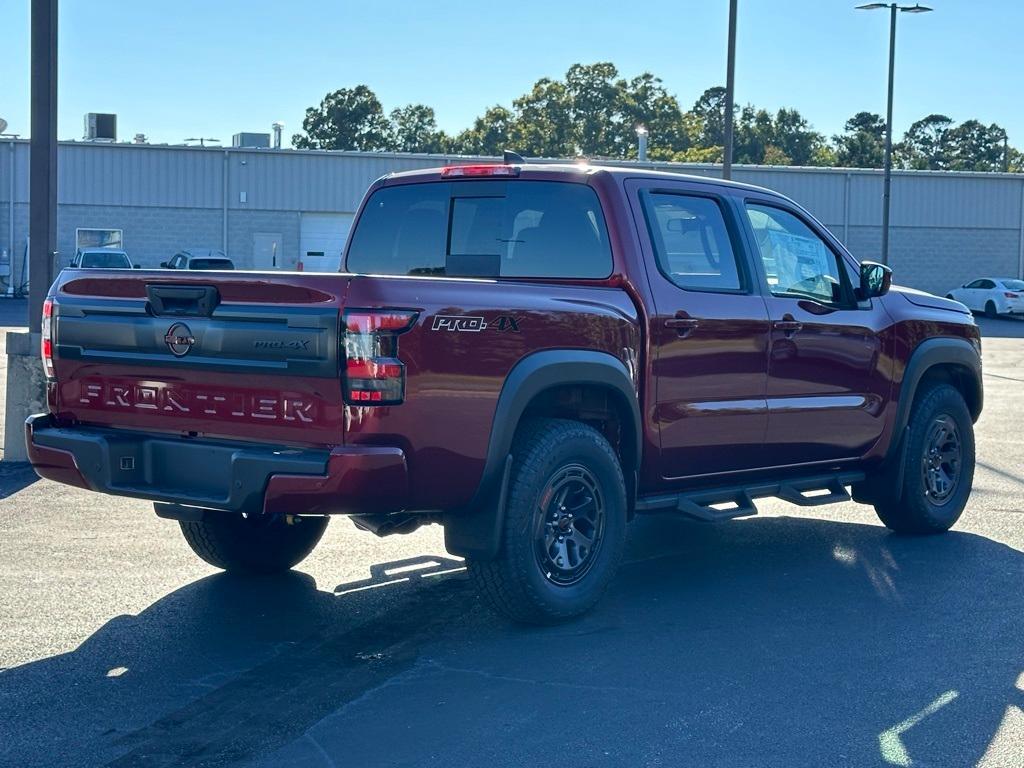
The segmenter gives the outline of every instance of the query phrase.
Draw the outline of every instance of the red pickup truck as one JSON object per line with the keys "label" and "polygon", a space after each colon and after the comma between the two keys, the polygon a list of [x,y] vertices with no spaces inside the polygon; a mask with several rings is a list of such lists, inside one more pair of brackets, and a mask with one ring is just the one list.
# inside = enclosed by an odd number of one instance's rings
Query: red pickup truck
{"label": "red pickup truck", "polygon": [[804,506],[854,499],[874,505],[884,525],[907,534],[945,531],[959,518],[970,492],[974,467],[973,424],[982,409],[980,337],[970,314],[960,303],[891,285],[887,266],[858,261],[804,209],[779,194],[753,186],[633,169],[509,162],[392,174],[374,182],[363,200],[339,274],[64,270],[45,301],[42,356],[48,380],[48,412],[27,420],[28,453],[40,476],[101,492],[154,500],[158,515],[179,521],[186,540],[201,558],[223,569],[265,573],[291,568],[313,549],[333,514],[380,535],[408,532],[425,523],[442,523],[448,550],[466,558],[471,575],[497,608],[518,621],[555,621],[592,607],[612,577],[622,554],[628,520],[641,513],[672,512],[707,521],[756,514],[755,499],[773,495]]}

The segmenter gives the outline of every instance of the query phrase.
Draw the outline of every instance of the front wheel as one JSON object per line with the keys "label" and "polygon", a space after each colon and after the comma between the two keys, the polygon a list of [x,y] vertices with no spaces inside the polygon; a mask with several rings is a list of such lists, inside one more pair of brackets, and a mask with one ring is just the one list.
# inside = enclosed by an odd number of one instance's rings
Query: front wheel
{"label": "front wheel", "polygon": [[891,490],[886,498],[877,499],[875,509],[883,523],[892,530],[903,533],[921,534],[938,533],[948,530],[961,516],[971,491],[975,464],[975,446],[972,420],[961,393],[949,384],[939,384],[922,393],[919,400],[914,403],[908,429],[902,487]]}
{"label": "front wheel", "polygon": [[250,574],[270,574],[286,571],[303,560],[314,548],[324,533],[328,521],[327,517],[295,517],[290,522],[281,516],[261,517],[244,517],[239,513],[211,511],[200,521],[179,521],[185,539],[194,552],[207,563],[230,572]]}
{"label": "front wheel", "polygon": [[513,470],[499,553],[494,560],[468,560],[468,570],[481,592],[497,611],[519,622],[542,624],[565,620],[583,614],[598,601],[613,577],[621,559],[626,535],[626,494],[621,465],[611,445],[596,429],[579,422],[557,419],[535,419],[521,425],[513,444]]}

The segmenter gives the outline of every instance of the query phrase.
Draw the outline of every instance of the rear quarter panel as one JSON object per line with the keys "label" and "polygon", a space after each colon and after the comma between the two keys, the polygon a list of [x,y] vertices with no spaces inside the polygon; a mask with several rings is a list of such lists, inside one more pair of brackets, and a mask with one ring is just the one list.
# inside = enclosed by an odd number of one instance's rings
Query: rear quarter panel
{"label": "rear quarter panel", "polygon": [[[495,411],[503,383],[515,364],[532,353],[552,349],[582,349],[603,351],[621,360],[634,372],[641,353],[637,311],[627,294],[619,288],[564,283],[496,280],[356,276],[352,281],[346,303],[348,309],[384,307],[412,309],[419,313],[415,326],[399,338],[399,356],[406,367],[406,397],[402,405],[382,407],[345,406],[346,443],[400,446],[406,453],[410,468],[412,500],[420,509],[448,509],[468,504],[482,476]],[[454,330],[458,323],[437,322],[438,316],[482,318],[482,330]]]}

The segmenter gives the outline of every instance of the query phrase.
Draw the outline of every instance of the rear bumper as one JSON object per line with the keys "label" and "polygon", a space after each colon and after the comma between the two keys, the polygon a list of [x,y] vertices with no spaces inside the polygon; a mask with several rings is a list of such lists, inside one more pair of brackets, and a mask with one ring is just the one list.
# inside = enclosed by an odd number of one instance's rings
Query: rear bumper
{"label": "rear bumper", "polygon": [[404,452],[399,448],[370,446],[340,446],[331,450],[301,449],[226,441],[205,440],[91,427],[59,427],[50,414],[37,414],[26,420],[26,441],[29,458],[38,475],[55,481],[105,493],[196,507],[252,513],[299,514],[361,514],[400,511],[408,504],[408,475]]}

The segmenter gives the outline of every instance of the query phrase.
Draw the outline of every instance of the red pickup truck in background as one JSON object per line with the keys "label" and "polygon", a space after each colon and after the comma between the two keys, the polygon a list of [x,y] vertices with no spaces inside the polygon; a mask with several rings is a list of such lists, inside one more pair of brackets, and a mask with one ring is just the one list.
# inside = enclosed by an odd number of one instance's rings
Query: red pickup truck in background
{"label": "red pickup truck in background", "polygon": [[630,169],[512,163],[391,174],[374,183],[362,202],[339,274],[64,270],[45,304],[43,351],[50,411],[27,420],[27,448],[42,477],[102,492],[154,500],[158,515],[177,520],[197,555],[221,569],[266,573],[291,568],[313,549],[333,514],[381,535],[411,531],[423,523],[443,523],[447,549],[466,558],[470,573],[497,608],[517,620],[543,622],[576,616],[597,602],[621,559],[628,519],[646,512],[674,512],[709,521],[756,513],[754,499],[773,495],[804,506],[854,498],[874,505],[885,525],[908,534],[945,531],[959,518],[970,492],[974,467],[973,424],[982,409],[980,338],[972,317],[960,303],[891,286],[888,267],[856,261],[828,231],[796,203],[766,189],[709,179]]}

